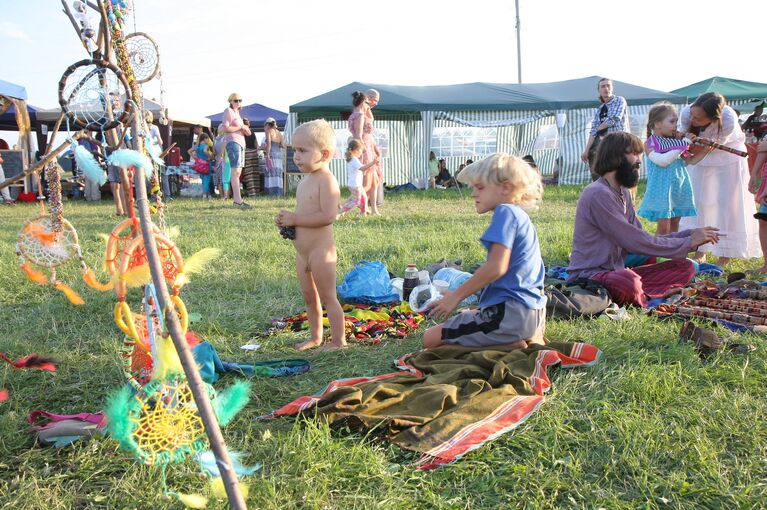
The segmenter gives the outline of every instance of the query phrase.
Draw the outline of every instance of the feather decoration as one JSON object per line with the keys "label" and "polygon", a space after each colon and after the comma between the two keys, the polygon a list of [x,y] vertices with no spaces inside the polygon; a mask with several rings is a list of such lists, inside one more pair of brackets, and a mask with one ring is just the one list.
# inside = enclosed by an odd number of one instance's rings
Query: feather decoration
{"label": "feather decoration", "polygon": [[90,180],[96,182],[101,186],[107,181],[107,177],[104,171],[90,151],[78,144],[74,144],[74,155],[78,168],[82,169],[85,177]]}
{"label": "feather decoration", "polygon": [[165,166],[165,163],[161,157],[162,150],[157,144],[151,141],[147,145],[147,150],[149,153],[153,162],[161,166]]}
{"label": "feather decoration", "polygon": [[196,494],[186,494],[173,492],[169,493],[177,497],[187,508],[200,509],[206,508],[208,503],[208,499],[202,495]]}
{"label": "feather decoration", "polygon": [[[219,467],[212,451],[205,451],[197,454],[196,458],[200,464],[202,471],[215,478],[221,476]],[[261,469],[261,464],[256,464],[252,466],[244,466],[241,460],[242,454],[238,452],[229,450],[229,455],[231,463],[231,467],[238,476],[252,475]]]}
{"label": "feather decoration", "polygon": [[[225,488],[223,480],[221,477],[214,477],[210,483],[212,492],[215,497],[219,499],[226,499],[227,497]],[[243,499],[247,499],[249,492],[249,486],[239,481],[238,483]]]}
{"label": "feather decoration", "polygon": [[42,244],[46,245],[50,245],[55,243],[57,235],[56,231],[47,231],[41,226],[33,222],[28,224],[24,230],[25,233],[30,235],[34,237],[39,240]]}
{"label": "feather decoration", "polygon": [[213,402],[214,411],[218,419],[221,426],[227,425],[234,417],[248,402],[251,385],[249,381],[237,381],[219,395]]}
{"label": "feather decoration", "polygon": [[135,267],[119,275],[118,279],[124,281],[129,288],[138,288],[151,282],[151,273],[148,264],[143,264],[140,266]]}
{"label": "feather decoration", "polygon": [[19,358],[15,361],[13,361],[0,351],[0,358],[6,361],[16,368],[37,369],[55,372],[57,368],[55,363],[52,359],[40,356],[34,353],[22,358]]}
{"label": "feather decoration", "polygon": [[48,279],[47,275],[43,273],[32,268],[29,264],[25,262],[20,265],[20,269],[24,272],[27,278],[31,281],[39,284],[44,285],[48,283]]}
{"label": "feather decoration", "polygon": [[170,239],[175,239],[179,237],[180,233],[180,229],[179,227],[174,225],[174,226],[169,227],[167,230],[167,237]]}
{"label": "feather decoration", "polygon": [[153,380],[166,378],[171,373],[183,373],[183,369],[175,347],[171,338],[160,336],[156,340],[154,366],[152,376]]}
{"label": "feather decoration", "polygon": [[185,261],[181,269],[174,282],[174,286],[182,286],[189,282],[188,275],[201,272],[204,269],[205,265],[220,254],[221,250],[217,248],[204,248],[194,254]]}
{"label": "feather decoration", "polygon": [[135,167],[141,167],[147,172],[152,168],[151,163],[148,157],[136,151],[128,149],[120,149],[115,151],[109,156],[108,160],[111,165],[126,169],[132,166]]}
{"label": "feather decoration", "polygon": [[54,289],[55,288],[63,293],[72,304],[77,305],[83,305],[84,301],[80,295],[69,286],[61,282],[57,281],[54,285]]}
{"label": "feather decoration", "polygon": [[114,283],[115,282],[111,281],[106,284],[99,282],[94,273],[90,268],[86,268],[83,272],[83,279],[88,286],[96,290],[103,291],[108,291],[114,289]]}
{"label": "feather decoration", "polygon": [[134,392],[131,387],[126,385],[122,387],[119,391],[114,392],[108,397],[105,412],[107,423],[106,428],[111,437],[118,441],[122,447],[131,450],[133,441],[131,437],[136,424],[130,421],[130,414],[132,406]]}

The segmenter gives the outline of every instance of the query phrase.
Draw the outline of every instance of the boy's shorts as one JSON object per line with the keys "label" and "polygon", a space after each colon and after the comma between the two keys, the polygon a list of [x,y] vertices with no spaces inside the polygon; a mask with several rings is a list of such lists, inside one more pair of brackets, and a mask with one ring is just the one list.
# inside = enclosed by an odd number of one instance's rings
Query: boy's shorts
{"label": "boy's shorts", "polygon": [[108,182],[113,183],[121,183],[121,168],[113,165],[108,165],[107,176],[108,174]]}
{"label": "boy's shorts", "polygon": [[228,142],[226,146],[226,150],[229,160],[231,168],[240,168],[244,166],[244,148],[239,144],[235,142]]}
{"label": "boy's shorts", "polygon": [[523,304],[514,300],[510,300],[503,303],[482,308],[463,312],[448,319],[442,326],[442,341],[447,344],[455,344],[467,347],[491,347],[495,345],[507,344],[527,339],[542,340],[544,331],[546,308],[537,309],[530,309]]}

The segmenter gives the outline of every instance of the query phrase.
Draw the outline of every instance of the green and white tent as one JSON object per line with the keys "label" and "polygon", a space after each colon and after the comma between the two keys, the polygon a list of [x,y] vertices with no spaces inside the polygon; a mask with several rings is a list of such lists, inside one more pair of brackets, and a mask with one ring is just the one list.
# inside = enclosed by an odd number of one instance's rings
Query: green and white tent
{"label": "green and white tent", "polygon": [[709,92],[718,92],[726,98],[729,104],[739,110],[741,114],[748,114],[752,113],[756,105],[761,104],[767,97],[767,84],[733,79],[716,76],[675,90],[671,93],[682,95],[687,97],[689,102],[693,102],[699,95]]}
{"label": "green and white tent", "polygon": [[[433,149],[446,159],[447,166],[453,173],[466,158],[479,159],[493,152],[506,152],[522,156],[531,153],[545,174],[552,172],[557,156],[562,155],[560,183],[569,184],[590,180],[588,166],[579,160],[598,104],[597,83],[601,77],[593,76],[569,81],[531,84],[472,83],[440,86],[401,86],[355,82],[291,106],[286,131],[288,135],[297,125],[316,118],[326,118],[339,133],[339,150],[345,141],[344,132],[351,109],[351,93],[374,88],[380,92],[381,99],[374,111],[376,131],[381,145],[386,149],[382,160],[386,183],[393,184],[422,181],[428,174],[427,162],[429,151]],[[644,134],[647,112],[651,104],[664,100],[683,106],[687,97],[615,81],[615,93],[626,98],[629,105],[632,132],[638,135]],[[345,164],[339,151],[330,168],[341,183],[345,182]],[[472,136],[461,136],[462,130]]]}

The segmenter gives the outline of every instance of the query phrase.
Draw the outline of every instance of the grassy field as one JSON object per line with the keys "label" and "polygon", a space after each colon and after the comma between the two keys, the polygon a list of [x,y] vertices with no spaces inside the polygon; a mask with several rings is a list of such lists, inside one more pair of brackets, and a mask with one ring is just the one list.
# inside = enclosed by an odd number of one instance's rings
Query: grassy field
{"label": "grassy field", "polygon": [[[471,453],[458,463],[430,472],[418,472],[409,465],[412,455],[360,435],[334,431],[315,422],[298,423],[288,418],[259,424],[252,419],[302,395],[317,392],[331,379],[390,372],[392,359],[419,348],[420,335],[375,346],[354,345],[344,352],[313,356],[311,373],[280,379],[254,379],[252,401],[224,431],[229,449],[244,453],[246,463],[262,463],[262,471],[247,478],[249,508],[287,509],[654,508],[764,508],[767,504],[767,355],[762,338],[747,338],[760,349],[749,357],[721,355],[702,361],[691,346],[677,341],[678,323],[658,321],[632,310],[629,322],[601,320],[548,323],[549,338],[592,342],[604,351],[600,363],[591,368],[552,372],[553,387],[547,402],[518,429]],[[87,290],[73,261],[59,275],[83,295],[87,304],[74,308],[57,291],[28,282],[19,270],[14,250],[15,235],[22,223],[37,213],[33,205],[0,208],[0,351],[15,357],[36,351],[59,361],[58,373],[14,370],[7,364],[0,365],[0,387],[10,390],[10,400],[0,404],[0,508],[29,509],[137,508],[142,509],[180,508],[179,503],[162,498],[160,470],[138,465],[109,438],[81,441],[61,450],[38,448],[26,432],[26,416],[34,409],[68,413],[102,410],[107,394],[124,383],[117,355],[123,337],[112,321],[113,294]],[[239,348],[267,326],[270,319],[302,311],[290,242],[280,239],[273,222],[277,210],[295,205],[292,199],[251,199],[253,210],[240,211],[218,201],[175,199],[167,213],[168,224],[180,227],[177,245],[186,256],[204,247],[219,247],[223,254],[182,291],[187,307],[203,317],[192,327],[213,344],[224,359],[244,362],[294,356],[295,333],[261,339],[262,349],[249,354]],[[463,259],[466,267],[485,259],[478,237],[490,219],[476,214],[469,198],[447,190],[391,196],[380,218],[345,217],[335,228],[339,254],[339,280],[358,260],[381,260],[398,275],[410,261],[422,267],[443,257]],[[580,187],[548,188],[542,208],[532,214],[547,265],[565,265],[570,246],[574,211]],[[98,269],[104,244],[98,234],[108,233],[117,220],[110,200],[102,203],[66,202],[65,213],[78,230],[86,261]],[[206,492],[199,470],[191,461],[168,469],[168,486],[184,492]],[[756,260],[735,262],[733,269],[759,267]],[[138,290],[128,297],[136,309]]]}

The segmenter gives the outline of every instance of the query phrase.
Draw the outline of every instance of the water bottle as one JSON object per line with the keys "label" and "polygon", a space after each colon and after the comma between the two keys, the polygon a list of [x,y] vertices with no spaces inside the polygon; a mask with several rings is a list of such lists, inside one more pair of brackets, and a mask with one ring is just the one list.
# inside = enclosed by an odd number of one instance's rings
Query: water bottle
{"label": "water bottle", "polygon": [[[434,281],[442,281],[448,284],[448,290],[454,291],[466,281],[471,278],[472,274],[467,272],[460,271],[453,268],[447,267],[441,269],[434,274]],[[474,294],[469,296],[460,303],[460,306],[466,306],[477,303],[477,294]]]}
{"label": "water bottle", "polygon": [[415,264],[409,264],[405,270],[403,288],[403,293],[402,297],[403,301],[408,301],[411,293],[413,289],[419,285],[419,281],[418,270]]}

